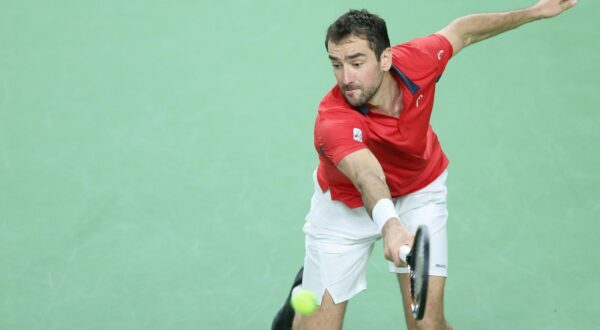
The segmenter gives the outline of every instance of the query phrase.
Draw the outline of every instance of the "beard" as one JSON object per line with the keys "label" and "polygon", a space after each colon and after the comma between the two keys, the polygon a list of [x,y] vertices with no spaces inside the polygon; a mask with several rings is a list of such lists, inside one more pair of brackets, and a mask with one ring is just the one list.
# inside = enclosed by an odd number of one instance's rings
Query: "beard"
{"label": "beard", "polygon": [[355,107],[359,107],[364,105],[368,103],[378,90],[383,80],[382,77],[377,84],[369,87],[364,87],[360,85],[356,84],[345,85],[340,88],[345,99],[351,106]]}

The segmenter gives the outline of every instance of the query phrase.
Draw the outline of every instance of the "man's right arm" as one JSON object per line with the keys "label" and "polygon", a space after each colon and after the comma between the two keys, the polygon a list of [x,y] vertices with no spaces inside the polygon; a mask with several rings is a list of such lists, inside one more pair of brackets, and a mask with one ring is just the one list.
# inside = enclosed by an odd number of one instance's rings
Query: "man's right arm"
{"label": "man's right arm", "polygon": [[[361,194],[364,206],[369,214],[373,217],[373,211],[378,202],[385,200],[391,200],[390,192],[386,182],[385,174],[379,162],[369,149],[365,148],[351,153],[346,156],[338,163],[337,167],[343,174],[347,176]],[[384,241],[384,256],[398,266],[406,266],[398,257],[398,251],[402,245],[412,245],[413,236],[408,231],[398,220],[396,216],[381,221],[382,225],[381,231]]]}

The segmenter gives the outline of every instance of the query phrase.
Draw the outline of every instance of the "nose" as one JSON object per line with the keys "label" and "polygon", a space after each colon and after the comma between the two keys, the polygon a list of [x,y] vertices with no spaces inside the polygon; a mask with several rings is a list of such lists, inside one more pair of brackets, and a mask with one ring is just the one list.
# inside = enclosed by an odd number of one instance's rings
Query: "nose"
{"label": "nose", "polygon": [[348,85],[353,82],[354,77],[353,76],[352,70],[348,66],[344,66],[343,73],[343,83],[346,85]]}

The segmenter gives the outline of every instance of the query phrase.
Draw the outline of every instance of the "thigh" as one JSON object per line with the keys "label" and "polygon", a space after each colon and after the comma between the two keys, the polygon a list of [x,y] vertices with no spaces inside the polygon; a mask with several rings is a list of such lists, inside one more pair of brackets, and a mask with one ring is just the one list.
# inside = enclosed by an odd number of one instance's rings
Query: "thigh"
{"label": "thigh", "polygon": [[[443,276],[447,276],[448,272],[448,259],[447,228],[448,213],[447,206],[447,191],[445,183],[446,174],[442,174],[438,179],[425,188],[416,192],[400,198],[396,200],[396,207],[399,213],[400,221],[414,234],[420,225],[427,225],[430,236],[430,267],[429,271],[430,275]],[[390,272],[405,273],[409,270],[405,268],[395,267],[393,263],[389,263]]]}
{"label": "thigh", "polygon": [[324,241],[329,241],[342,242],[350,244],[354,244],[355,242],[372,241],[381,237],[379,228],[371,219],[364,207],[350,208],[341,202],[332,199],[329,191],[322,191],[317,181],[315,175],[314,182],[314,191],[311,201],[310,209],[305,219],[304,232],[307,236],[311,236]]}
{"label": "thigh", "polygon": [[363,207],[352,209],[337,201],[332,200],[329,193],[321,191],[315,178],[315,190],[311,202],[311,208],[307,216],[304,228],[305,238],[305,259],[304,266],[303,287],[314,292],[320,301],[326,289],[335,302],[339,303],[350,299],[355,295],[366,288],[366,266],[374,244],[380,237],[379,229],[372,221]]}
{"label": "thigh", "polygon": [[309,316],[304,316],[298,313],[296,313],[293,324],[293,330],[311,330],[315,329],[330,330],[338,330],[342,329],[343,320],[347,304],[347,301],[336,304],[328,291],[325,291],[320,308]]}
{"label": "thigh", "polygon": [[[430,276],[428,286],[427,303],[423,320],[419,321],[418,320],[420,328],[433,329],[444,329],[447,327],[444,314],[444,290],[446,277],[438,276]],[[408,329],[416,329],[416,322],[412,315],[411,306],[410,291],[409,274],[397,274],[402,294],[406,322]]]}
{"label": "thigh", "polygon": [[372,252],[374,241],[349,244],[338,242],[329,242],[322,239],[316,239],[308,235],[305,240],[306,246],[302,287],[312,291],[316,294],[319,304],[326,291],[337,304],[346,301],[367,288],[366,271],[369,256]]}

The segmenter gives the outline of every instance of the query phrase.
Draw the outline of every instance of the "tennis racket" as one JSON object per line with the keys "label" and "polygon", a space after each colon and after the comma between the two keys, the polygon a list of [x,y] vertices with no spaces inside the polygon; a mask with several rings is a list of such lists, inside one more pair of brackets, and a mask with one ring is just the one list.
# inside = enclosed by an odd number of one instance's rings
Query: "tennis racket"
{"label": "tennis racket", "polygon": [[429,234],[427,226],[422,225],[417,228],[412,249],[407,245],[403,245],[399,251],[399,257],[408,264],[409,269],[411,305],[413,317],[417,320],[421,320],[424,315],[426,306],[429,274]]}

